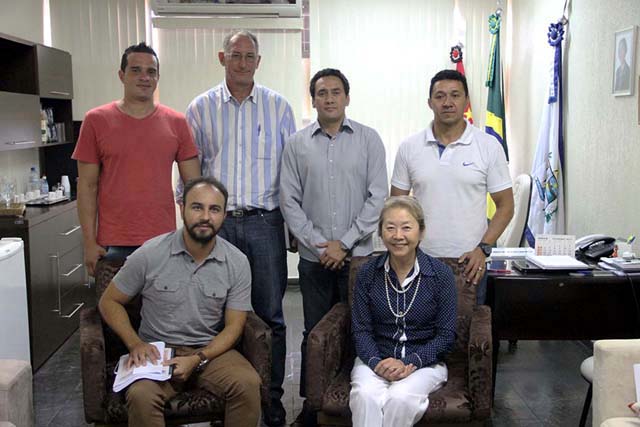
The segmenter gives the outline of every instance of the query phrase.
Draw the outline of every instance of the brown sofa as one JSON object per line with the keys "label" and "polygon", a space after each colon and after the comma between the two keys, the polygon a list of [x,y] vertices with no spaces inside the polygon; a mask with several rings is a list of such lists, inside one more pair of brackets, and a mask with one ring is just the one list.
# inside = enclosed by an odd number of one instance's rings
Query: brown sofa
{"label": "brown sofa", "polygon": [[[121,341],[102,320],[96,307],[82,310],[80,320],[81,364],[82,371],[85,417],[87,422],[99,425],[112,425],[127,424],[127,413],[124,392],[114,393],[112,389],[114,378],[113,371],[119,356],[128,352]],[[221,425],[224,417],[224,401],[203,389],[187,388],[165,403],[165,418],[168,425],[176,425],[214,420],[213,425]],[[271,371],[271,332],[267,325],[253,313],[249,314],[238,348],[254,367],[262,380],[261,392],[263,409],[269,404],[268,393]],[[122,264],[100,260],[96,267],[96,302],[98,300]],[[127,311],[135,329],[139,327],[141,302],[138,296],[127,305]]]}
{"label": "brown sofa", "polygon": [[[451,267],[455,275],[458,301],[456,342],[453,350],[446,358],[449,374],[448,382],[443,388],[431,395],[429,407],[419,425],[436,424],[470,424],[481,425],[490,417],[492,401],[492,363],[491,312],[488,306],[476,306],[476,289],[462,278],[462,267],[458,265],[456,258],[440,259]],[[351,417],[349,406],[350,374],[355,358],[355,351],[351,336],[351,323],[350,308],[357,269],[371,257],[354,257],[351,264],[349,283],[349,304],[339,303],[317,324],[308,337],[307,381],[306,390],[308,406],[318,412],[319,425],[349,425]]]}

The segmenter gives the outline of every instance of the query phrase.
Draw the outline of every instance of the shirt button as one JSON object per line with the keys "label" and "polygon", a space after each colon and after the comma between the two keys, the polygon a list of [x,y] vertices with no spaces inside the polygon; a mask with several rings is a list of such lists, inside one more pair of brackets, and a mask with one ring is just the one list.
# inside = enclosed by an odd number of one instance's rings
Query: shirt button
{"label": "shirt button", "polygon": [[169,288],[166,286],[164,286],[164,290],[167,290]]}

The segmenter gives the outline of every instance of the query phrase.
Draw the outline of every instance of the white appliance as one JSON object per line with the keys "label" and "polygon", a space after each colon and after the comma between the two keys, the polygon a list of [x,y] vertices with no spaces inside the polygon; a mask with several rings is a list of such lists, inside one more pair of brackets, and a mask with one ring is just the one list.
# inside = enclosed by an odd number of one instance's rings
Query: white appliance
{"label": "white appliance", "polygon": [[30,363],[30,345],[25,266],[24,257],[24,244],[21,238],[1,238],[0,243],[0,359],[15,359],[24,360]]}

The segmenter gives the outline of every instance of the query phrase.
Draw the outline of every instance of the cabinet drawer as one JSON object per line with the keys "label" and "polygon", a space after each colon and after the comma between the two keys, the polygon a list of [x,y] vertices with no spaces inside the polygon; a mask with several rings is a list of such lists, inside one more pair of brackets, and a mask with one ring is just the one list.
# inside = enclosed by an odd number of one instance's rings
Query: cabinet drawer
{"label": "cabinet drawer", "polygon": [[61,256],[78,246],[82,246],[82,233],[77,216],[77,212],[75,209],[64,212],[47,222],[47,228],[50,230],[53,237],[53,253],[56,253]]}

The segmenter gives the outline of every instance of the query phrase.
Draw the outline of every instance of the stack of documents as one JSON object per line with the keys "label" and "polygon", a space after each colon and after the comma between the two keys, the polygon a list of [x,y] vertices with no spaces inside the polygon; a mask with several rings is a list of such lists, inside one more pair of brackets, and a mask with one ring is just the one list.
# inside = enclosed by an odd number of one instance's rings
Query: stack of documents
{"label": "stack of documents", "polygon": [[627,272],[640,272],[640,259],[631,259],[627,260],[619,257],[615,258],[609,258],[603,257],[600,261],[599,266],[605,269],[612,270],[617,270]]}
{"label": "stack of documents", "polygon": [[508,260],[525,259],[526,255],[530,254],[534,254],[534,249],[529,247],[499,247],[495,248],[492,248],[491,256],[491,260],[502,261]]}
{"label": "stack of documents", "polygon": [[128,354],[121,356],[116,371],[116,377],[113,386],[113,391],[117,393],[135,381],[144,378],[159,381],[165,381],[171,378],[172,374],[172,366],[164,366],[163,362],[173,357],[173,348],[165,348],[165,342],[153,342],[149,344],[153,344],[158,349],[162,358],[154,364],[149,362],[144,366],[125,368],[129,358]]}
{"label": "stack of documents", "polygon": [[592,267],[570,256],[564,255],[553,255],[549,256],[537,255],[526,255],[525,260],[539,267],[544,270],[587,270],[592,268]]}

